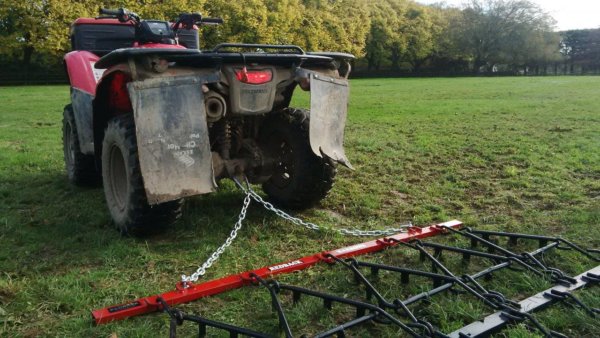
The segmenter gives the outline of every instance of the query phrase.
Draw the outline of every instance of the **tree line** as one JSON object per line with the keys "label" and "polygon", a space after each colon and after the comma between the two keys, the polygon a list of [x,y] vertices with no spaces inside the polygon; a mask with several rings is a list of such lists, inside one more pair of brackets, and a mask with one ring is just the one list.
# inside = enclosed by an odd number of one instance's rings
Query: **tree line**
{"label": "tree line", "polygon": [[360,73],[435,74],[512,73],[538,74],[555,73],[599,72],[600,66],[600,29],[554,32],[554,19],[533,2],[526,0],[472,0],[460,8],[439,4],[427,6],[408,0],[237,0],[119,0],[115,1],[87,0],[72,2],[61,0],[26,0],[0,2],[0,61],[9,69],[50,68],[60,63],[60,57],[70,49],[69,26],[77,17],[97,17],[98,9],[126,7],[146,18],[172,20],[181,12],[200,12],[207,16],[223,17],[225,24],[217,27],[203,27],[201,33],[201,44],[204,49],[221,42],[294,44],[311,51],[341,51],[355,54],[358,58],[354,66]]}

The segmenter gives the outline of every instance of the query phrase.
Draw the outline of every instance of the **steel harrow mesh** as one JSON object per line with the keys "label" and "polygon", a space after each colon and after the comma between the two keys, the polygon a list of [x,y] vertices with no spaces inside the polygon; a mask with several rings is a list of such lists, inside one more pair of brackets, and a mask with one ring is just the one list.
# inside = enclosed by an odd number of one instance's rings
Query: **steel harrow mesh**
{"label": "steel harrow mesh", "polygon": [[[416,269],[372,262],[355,258],[341,258],[330,252],[324,254],[324,259],[333,268],[338,268],[353,276],[356,283],[366,294],[360,299],[345,297],[300,286],[286,284],[273,279],[265,279],[255,273],[250,273],[251,284],[267,292],[270,296],[272,308],[276,315],[280,332],[286,337],[298,336],[292,330],[284,304],[284,297],[290,297],[293,304],[299,303],[303,297],[310,297],[320,300],[325,308],[331,310],[334,305],[352,308],[356,315],[351,319],[319,333],[315,333],[313,337],[345,337],[352,334],[352,328],[369,323],[395,326],[408,336],[419,337],[476,337],[487,336],[511,324],[524,323],[526,327],[548,337],[566,337],[547,328],[532,313],[555,303],[563,303],[578,307],[594,318],[600,313],[599,309],[583,302],[570,292],[577,289],[598,284],[600,280],[600,265],[577,276],[570,276],[556,267],[548,265],[542,257],[549,251],[568,251],[585,256],[592,262],[600,262],[600,251],[595,249],[584,249],[563,238],[514,233],[487,231],[464,228],[459,230],[443,225],[444,233],[470,241],[470,248],[419,240],[404,242],[390,237],[380,240],[386,251],[395,250],[401,255],[407,250],[417,252],[421,261],[432,264],[430,269]],[[487,308],[490,315],[450,333],[443,333],[434,325],[418,315],[414,309],[416,304],[429,301],[432,297],[445,292],[450,292],[467,295]],[[270,337],[274,335],[190,314],[171,306],[159,296],[155,300],[170,317],[170,337],[177,337],[177,327],[187,322],[197,323],[199,337],[204,337],[215,330],[225,331],[232,337],[244,336],[253,337]],[[483,283],[505,269],[525,273],[552,283],[553,287],[519,301],[513,300],[498,291],[486,288]],[[383,270],[397,277],[397,287],[410,283],[412,277],[429,279],[432,288],[404,299],[389,299],[384,296],[390,290],[378,290],[374,281]],[[462,263],[467,266],[474,256],[491,263],[480,271],[470,274],[456,275],[444,261],[443,256],[448,254],[461,255]],[[515,252],[518,242],[538,241],[538,248],[531,251]],[[501,238],[506,238],[506,245],[498,244]]]}

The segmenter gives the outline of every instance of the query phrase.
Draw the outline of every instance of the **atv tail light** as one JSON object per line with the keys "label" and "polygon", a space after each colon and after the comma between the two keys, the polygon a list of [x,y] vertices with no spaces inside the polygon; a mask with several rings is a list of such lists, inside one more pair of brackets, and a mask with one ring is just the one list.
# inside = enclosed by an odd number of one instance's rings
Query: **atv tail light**
{"label": "atv tail light", "polygon": [[245,67],[241,69],[236,69],[235,72],[236,77],[240,82],[250,84],[261,84],[269,82],[272,80],[272,71],[267,69],[265,70],[249,70]]}

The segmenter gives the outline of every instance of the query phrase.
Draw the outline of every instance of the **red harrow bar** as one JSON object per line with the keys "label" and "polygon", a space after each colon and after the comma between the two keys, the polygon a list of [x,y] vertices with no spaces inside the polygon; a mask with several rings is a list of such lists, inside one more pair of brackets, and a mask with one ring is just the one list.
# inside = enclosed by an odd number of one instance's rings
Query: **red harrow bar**
{"label": "red harrow bar", "polygon": [[256,276],[260,278],[267,278],[280,274],[302,270],[321,262],[330,262],[326,255],[334,255],[340,258],[345,258],[380,251],[391,245],[395,245],[395,242],[404,242],[434,236],[445,232],[447,228],[458,228],[463,224],[459,221],[455,220],[423,228],[416,227],[408,228],[408,232],[370,241],[331,251],[320,253],[294,260],[269,266],[254,270],[232,275],[198,284],[189,283],[185,285],[178,283],[175,290],[161,294],[138,299],[132,302],[93,311],[92,315],[96,324],[101,324],[134,316],[145,314],[162,310],[164,302],[170,306],[190,302],[205,297],[253,284]]}
{"label": "red harrow bar", "polygon": [[[377,323],[395,326],[411,337],[477,337],[488,336],[510,324],[521,322],[549,337],[566,337],[561,334],[550,330],[540,323],[532,313],[556,302],[561,302],[580,307],[591,316],[596,317],[600,310],[589,306],[572,295],[571,291],[587,286],[600,283],[600,265],[575,277],[571,277],[557,268],[549,265],[544,260],[544,254],[552,250],[566,250],[579,253],[596,262],[600,261],[600,250],[584,249],[562,238],[512,233],[483,231],[467,228],[459,229],[461,224],[458,220],[423,228],[410,228],[408,232],[306,257],[203,283],[184,286],[180,283],[174,291],[139,299],[134,302],[94,311],[93,316],[97,324],[155,311],[166,311],[171,318],[170,337],[176,337],[177,327],[187,321],[198,323],[198,337],[206,336],[208,327],[228,332],[230,336],[269,337],[273,335],[194,315],[189,315],[171,306],[245,286],[254,285],[269,292],[273,309],[277,314],[280,329],[286,337],[293,337],[294,333],[288,320],[282,297],[289,293],[294,304],[298,303],[303,296],[320,299],[327,309],[332,309],[333,305],[353,308],[356,314],[355,318],[314,335],[316,337],[344,336],[348,330],[364,323]],[[423,318],[419,318],[412,306],[444,292],[450,292],[467,295],[494,312],[482,321],[475,322],[447,335]],[[273,275],[297,271],[314,265],[323,262],[351,273],[357,283],[365,292],[365,297],[344,297],[303,287],[285,284],[272,279]],[[513,301],[498,291],[485,288],[479,279],[488,280],[506,269],[527,273],[543,278],[557,285],[551,288],[519,302]],[[356,256],[387,250],[391,253],[400,248],[407,248],[419,253],[421,260],[432,264],[429,271],[357,260]],[[394,283],[408,284],[412,276],[431,280],[432,288],[405,299],[386,299],[387,292],[382,292],[376,288],[378,277],[382,271],[398,276]],[[456,275],[443,261],[443,253],[462,255],[462,265],[468,266],[472,257],[477,257],[478,261],[490,261],[492,265],[473,274]],[[420,240],[443,233],[468,240],[472,247],[451,246]],[[517,242],[539,241],[539,248],[529,252],[517,253],[513,251]],[[505,248],[490,238],[508,237],[508,244]],[[487,251],[476,250],[483,246]],[[363,271],[370,270],[370,277]]]}

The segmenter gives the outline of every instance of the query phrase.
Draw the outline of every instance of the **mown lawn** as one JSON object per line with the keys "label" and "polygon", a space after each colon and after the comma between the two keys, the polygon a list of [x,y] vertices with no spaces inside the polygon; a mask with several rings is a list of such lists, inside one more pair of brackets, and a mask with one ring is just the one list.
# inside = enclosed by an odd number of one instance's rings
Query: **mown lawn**
{"label": "mown lawn", "polygon": [[[346,151],[356,171],[341,169],[331,195],[316,208],[299,215],[318,224],[371,229],[407,223],[423,225],[456,218],[473,227],[563,236],[590,248],[600,246],[600,77],[542,77],[526,78],[402,79],[354,80],[346,136]],[[123,238],[112,228],[101,189],[81,189],[69,185],[64,174],[61,135],[62,107],[69,101],[68,86],[0,87],[0,337],[110,337],[151,337],[168,335],[168,318],[158,313],[101,326],[92,325],[90,310],[171,289],[182,273],[190,273],[227,237],[240,209],[243,195],[228,182],[223,182],[219,193],[190,199],[186,204],[183,220],[162,235],[145,239]],[[364,240],[311,232],[282,221],[254,204],[236,242],[208,272],[208,280]],[[183,306],[187,311],[277,334],[276,321],[265,291],[256,289],[235,291]],[[432,303],[416,311],[447,333],[491,311],[467,296],[450,294],[432,299]],[[600,321],[587,318],[583,312],[559,305],[537,316],[547,327],[574,336],[596,336],[600,330]],[[352,291],[350,275],[328,267],[321,267],[282,278],[286,282],[346,293]],[[295,329],[309,334],[349,315],[337,307],[332,314],[307,301],[292,310],[291,323]],[[547,288],[550,284],[527,274],[505,273],[488,285],[518,298]],[[546,257],[574,275],[595,266],[584,258],[564,254]],[[383,325],[368,325],[347,333],[351,336],[397,336],[399,331]],[[600,291],[597,286],[577,293],[589,305],[600,306]],[[513,336],[535,335],[519,325],[502,334]],[[412,255],[402,259],[408,264],[420,264]],[[406,294],[420,288],[418,278]],[[196,329],[188,325],[182,332],[190,334]]]}

